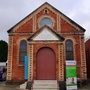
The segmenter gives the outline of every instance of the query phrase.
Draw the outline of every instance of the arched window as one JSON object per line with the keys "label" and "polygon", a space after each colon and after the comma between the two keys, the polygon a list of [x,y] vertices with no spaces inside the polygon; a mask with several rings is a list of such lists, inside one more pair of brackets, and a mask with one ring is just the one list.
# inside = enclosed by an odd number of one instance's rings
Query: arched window
{"label": "arched window", "polygon": [[24,40],[23,39],[20,43],[19,54],[20,55],[19,58],[20,59],[19,62],[21,64],[25,63],[24,62],[25,56],[27,56],[27,42]]}
{"label": "arched window", "polygon": [[52,20],[50,18],[46,17],[45,17],[41,19],[39,23],[40,28],[41,27],[45,25],[50,26],[50,28],[53,24]]}
{"label": "arched window", "polygon": [[73,50],[73,42],[70,40],[66,40],[65,47],[66,45],[66,60],[74,60],[74,56],[73,53],[74,55]]}

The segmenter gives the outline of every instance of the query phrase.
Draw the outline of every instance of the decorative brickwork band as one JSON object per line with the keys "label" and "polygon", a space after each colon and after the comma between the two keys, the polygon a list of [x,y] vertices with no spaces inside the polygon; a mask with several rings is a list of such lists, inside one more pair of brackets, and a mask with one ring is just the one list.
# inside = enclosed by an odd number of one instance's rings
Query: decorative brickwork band
{"label": "decorative brickwork band", "polygon": [[12,76],[12,63],[13,57],[12,59],[13,55],[13,36],[9,36],[9,40],[8,51],[8,56],[7,69],[7,80],[11,80]]}
{"label": "decorative brickwork band", "polygon": [[34,15],[33,18],[33,25],[34,23],[33,28],[33,32],[37,31],[36,30],[36,15]]}
{"label": "decorative brickwork band", "polygon": [[58,63],[59,67],[58,65],[59,70],[58,68],[59,72],[59,76],[58,79],[61,81],[65,80],[64,79],[64,57],[63,59],[64,54],[64,50],[63,43],[59,43],[61,44],[58,44],[58,61],[59,65]]}
{"label": "decorative brickwork band", "polygon": [[31,44],[29,44],[29,52],[30,50],[29,55],[29,70],[28,68],[29,72],[28,70],[29,74],[28,76],[30,77],[27,79],[32,80],[33,80],[33,45]]}
{"label": "decorative brickwork band", "polygon": [[60,33],[61,29],[61,23],[60,16],[57,12],[57,29]]}
{"label": "decorative brickwork band", "polygon": [[86,68],[86,63],[85,52],[85,48],[84,39],[81,35],[81,40],[80,44],[81,50],[81,78],[83,79],[87,79]]}

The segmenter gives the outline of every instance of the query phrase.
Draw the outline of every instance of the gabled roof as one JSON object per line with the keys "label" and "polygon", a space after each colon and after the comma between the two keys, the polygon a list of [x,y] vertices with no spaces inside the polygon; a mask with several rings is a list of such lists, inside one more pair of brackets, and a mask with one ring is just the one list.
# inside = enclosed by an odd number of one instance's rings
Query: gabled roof
{"label": "gabled roof", "polygon": [[[33,41],[36,37],[40,35],[40,33],[41,33],[45,30],[50,31],[58,40],[63,41],[64,39],[64,37],[63,37],[54,30],[48,26],[46,26],[46,25],[42,27],[38,30],[31,36],[28,38],[28,41]],[[49,35],[45,36],[47,38],[49,37],[47,36]],[[42,38],[41,38],[39,39],[44,39]],[[45,34],[46,34],[46,33],[45,32]],[[51,36],[51,38],[52,38],[52,37]]]}
{"label": "gabled roof", "polygon": [[81,31],[85,32],[86,30],[78,24],[72,20],[64,14],[58,10],[50,4],[46,2],[43,4],[31,13],[19,22],[7,31],[9,34],[12,30],[13,29],[23,21],[30,16],[36,12],[37,10],[46,5],[50,6],[50,7],[59,13],[63,16],[73,24],[77,27],[80,28]]}

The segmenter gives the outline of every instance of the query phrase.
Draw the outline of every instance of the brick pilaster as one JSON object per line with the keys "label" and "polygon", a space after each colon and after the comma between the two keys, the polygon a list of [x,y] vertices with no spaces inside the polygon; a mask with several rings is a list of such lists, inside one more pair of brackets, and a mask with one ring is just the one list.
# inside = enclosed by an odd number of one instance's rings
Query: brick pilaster
{"label": "brick pilaster", "polygon": [[29,62],[28,73],[29,71],[28,75],[28,77],[29,75],[28,80],[33,80],[33,45],[31,44],[29,44],[28,48],[29,46],[28,50],[29,48]]}
{"label": "brick pilaster", "polygon": [[81,57],[81,79],[87,79],[86,68],[86,63],[85,50],[85,45],[83,36],[80,36],[81,40],[80,41],[80,45]]}
{"label": "brick pilaster", "polygon": [[64,50],[63,43],[59,43],[58,46],[58,61],[59,65],[58,63],[59,67],[58,65],[59,70],[58,68],[59,72],[58,75],[59,73],[58,77],[59,75],[58,79],[61,81],[65,80],[64,79]]}
{"label": "brick pilaster", "polygon": [[9,40],[8,51],[8,55],[7,68],[7,80],[11,80],[12,78],[12,66],[13,54],[13,36],[9,36]]}

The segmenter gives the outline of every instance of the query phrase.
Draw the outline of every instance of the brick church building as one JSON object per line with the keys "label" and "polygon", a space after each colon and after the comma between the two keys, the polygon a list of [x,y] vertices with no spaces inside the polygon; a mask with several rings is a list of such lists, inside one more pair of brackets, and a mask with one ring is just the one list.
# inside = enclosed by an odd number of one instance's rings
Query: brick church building
{"label": "brick church building", "polygon": [[[66,61],[73,61],[75,60],[77,64],[77,77],[81,80],[85,80],[87,79],[86,68],[85,48],[84,41],[84,37],[85,29],[72,20],[61,12],[55,8],[51,5],[46,2],[34,11],[27,16],[22,20],[10,29],[8,30],[9,40],[8,54],[7,73],[7,81],[22,81],[26,80],[30,81],[37,80],[50,80],[65,81],[65,75],[66,75],[65,71]],[[25,63],[26,61],[26,65]]]}

